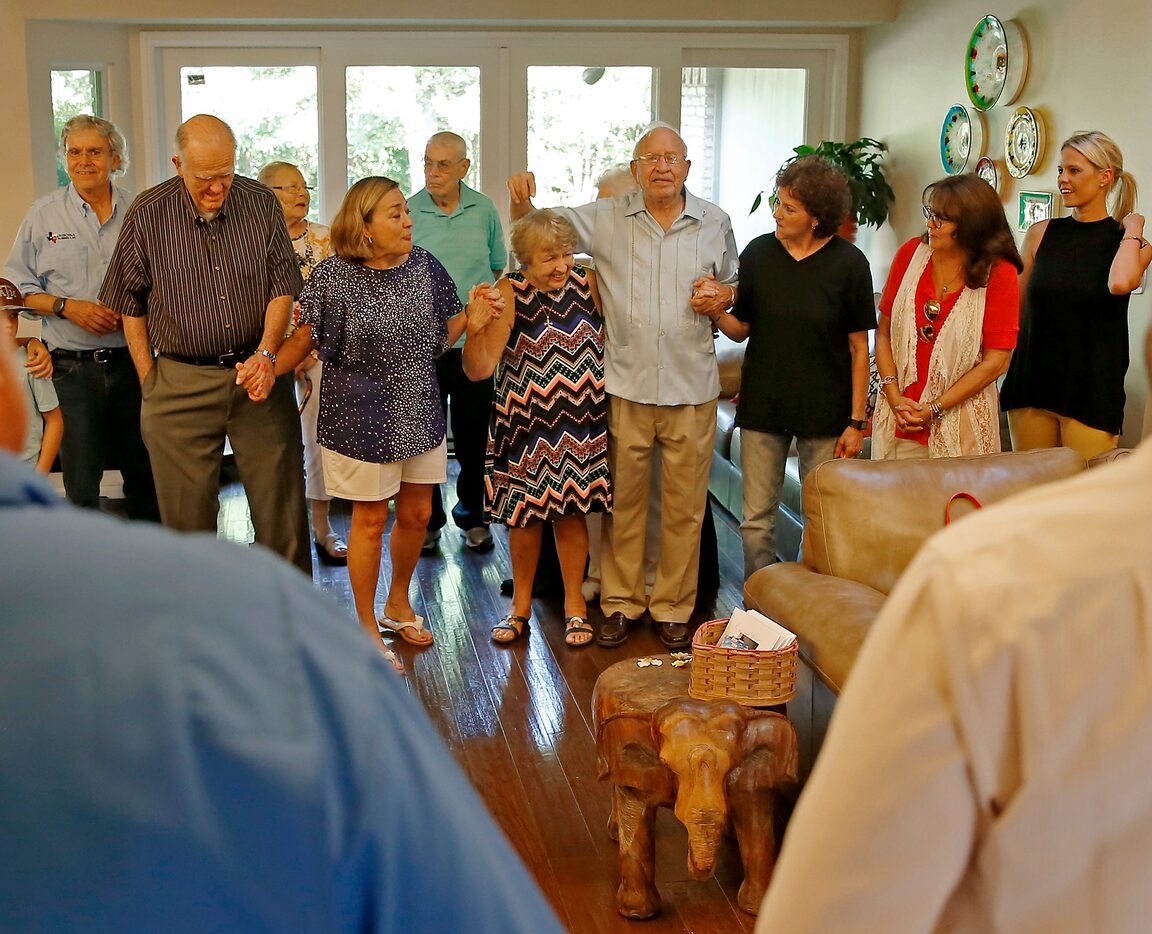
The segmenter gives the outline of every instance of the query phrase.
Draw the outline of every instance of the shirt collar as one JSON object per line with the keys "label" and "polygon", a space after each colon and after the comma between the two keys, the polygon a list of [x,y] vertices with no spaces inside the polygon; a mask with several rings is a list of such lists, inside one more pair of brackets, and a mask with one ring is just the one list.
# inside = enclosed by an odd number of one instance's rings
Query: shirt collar
{"label": "shirt collar", "polygon": [[443,214],[450,217],[466,208],[472,207],[480,203],[480,197],[478,192],[472,189],[464,183],[460,181],[460,197],[456,208],[450,216],[440,209],[426,188],[422,190],[410,200],[410,204],[415,201],[416,207],[421,213],[434,214]]}
{"label": "shirt collar", "polygon": [[[705,202],[698,198],[686,188],[684,189],[685,203],[681,216],[686,216],[698,221],[703,219],[706,211]],[[644,194],[642,190],[638,190],[627,195],[628,200],[625,206],[624,212],[626,216],[633,216],[646,211],[644,200]]]}
{"label": "shirt collar", "polygon": [[[173,180],[179,187],[181,201],[185,205],[193,223],[203,220],[194,203],[181,176],[176,176]],[[219,220],[228,216],[228,208],[231,201],[237,175],[234,175],[232,188],[230,188],[223,204],[212,220]],[[203,223],[211,223],[204,218]]]}
{"label": "shirt collar", "polygon": [[[86,216],[92,211],[91,207],[79,194],[74,184],[70,182],[67,188],[65,197],[76,209]],[[113,182],[111,186],[113,207],[109,220],[117,216],[117,214],[127,207],[129,199],[124,191]]]}

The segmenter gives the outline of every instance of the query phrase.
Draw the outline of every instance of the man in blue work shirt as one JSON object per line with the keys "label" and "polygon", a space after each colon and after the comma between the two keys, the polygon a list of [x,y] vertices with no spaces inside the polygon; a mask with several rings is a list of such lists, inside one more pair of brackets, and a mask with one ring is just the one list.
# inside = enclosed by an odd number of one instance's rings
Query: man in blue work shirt
{"label": "man in blue work shirt", "polygon": [[[495,281],[502,274],[507,258],[500,219],[492,200],[462,182],[471,167],[464,139],[452,132],[440,132],[429,138],[424,155],[425,188],[410,197],[413,243],[429,251],[443,264],[455,282],[462,305],[467,306],[469,288],[479,283]],[[465,533],[465,545],[474,550],[490,550],[493,538],[484,522],[484,461],[493,388],[492,379],[472,383],[464,374],[461,356],[464,337],[437,360],[437,376],[446,420],[450,415],[454,452],[460,468],[457,483],[458,504],[452,510],[453,520]],[[441,496],[437,488],[423,553],[434,554],[441,528],[447,523]]]}
{"label": "man in blue work shirt", "polygon": [[132,197],[110,180],[127,167],[125,139],[115,125],[99,117],[83,115],[72,118],[63,128],[60,141],[70,184],[35,202],[24,219],[4,267],[4,274],[25,296],[25,305],[41,316],[42,339],[51,352],[54,368],[53,379],[64,423],[61,463],[66,494],[73,503],[88,508],[98,508],[102,474],[111,451],[121,472],[129,517],[159,521],[150,461],[140,433],[141,391],[126,345],[120,314],[99,303],[98,294]]}

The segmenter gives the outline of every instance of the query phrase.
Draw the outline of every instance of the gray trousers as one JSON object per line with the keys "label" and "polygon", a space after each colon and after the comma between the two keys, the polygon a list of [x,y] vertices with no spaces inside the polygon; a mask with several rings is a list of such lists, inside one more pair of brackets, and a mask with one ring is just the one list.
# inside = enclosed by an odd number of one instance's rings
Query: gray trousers
{"label": "gray trousers", "polygon": [[311,576],[311,556],[304,492],[301,432],[291,373],[278,378],[267,400],[255,404],[237,383],[235,369],[189,365],[160,357],[142,386],[141,431],[151,461],[162,522],[171,529],[216,532],[220,474],[226,435],[230,441],[249,505],[257,542],[275,551]]}

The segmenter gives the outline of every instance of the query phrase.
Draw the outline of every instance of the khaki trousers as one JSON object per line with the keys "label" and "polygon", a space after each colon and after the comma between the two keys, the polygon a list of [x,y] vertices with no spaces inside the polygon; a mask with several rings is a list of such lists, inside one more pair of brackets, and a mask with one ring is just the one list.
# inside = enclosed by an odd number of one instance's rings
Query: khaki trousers
{"label": "khaki trousers", "polygon": [[[608,451],[613,483],[613,513],[604,520],[603,536],[601,608],[606,615],[620,611],[630,619],[639,619],[647,609],[654,620],[665,622],[688,622],[695,605],[698,582],[700,531],[707,499],[709,473],[716,428],[716,400],[698,405],[662,406],[631,402],[610,395]],[[658,561],[650,598],[646,596],[644,564],[652,453],[657,447],[660,451],[661,513]]]}
{"label": "khaki trousers", "polygon": [[293,375],[278,378],[268,399],[254,404],[236,381],[235,369],[187,365],[160,356],[142,386],[141,433],[150,457],[162,522],[168,527],[184,531],[216,531],[219,506],[219,477],[227,434],[245,489],[257,542],[277,552],[310,576],[312,569],[308,524],[305,504],[300,420],[294,396]]}

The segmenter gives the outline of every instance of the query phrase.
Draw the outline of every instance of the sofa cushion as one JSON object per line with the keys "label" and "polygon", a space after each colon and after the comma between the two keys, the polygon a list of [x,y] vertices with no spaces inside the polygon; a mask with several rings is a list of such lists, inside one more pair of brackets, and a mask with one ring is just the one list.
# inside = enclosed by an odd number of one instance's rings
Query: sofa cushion
{"label": "sofa cushion", "polygon": [[717,426],[714,447],[715,452],[725,459],[734,459],[737,467],[739,467],[739,461],[734,458],[731,452],[731,437],[735,429],[736,409],[736,403],[726,400],[720,400],[717,406]]}
{"label": "sofa cushion", "polygon": [[715,350],[721,388],[720,399],[730,399],[739,392],[741,383],[741,371],[747,342],[736,343],[722,334],[715,339]]}
{"label": "sofa cushion", "polygon": [[980,456],[902,461],[833,460],[819,465],[807,476],[803,491],[806,522],[802,549],[803,563],[820,573],[853,580],[888,594],[923,542],[943,526],[945,507],[952,493],[967,490],[986,506],[1044,482],[1071,476],[1087,468],[1084,459],[1069,447]]}

